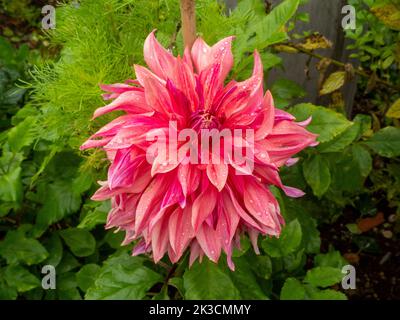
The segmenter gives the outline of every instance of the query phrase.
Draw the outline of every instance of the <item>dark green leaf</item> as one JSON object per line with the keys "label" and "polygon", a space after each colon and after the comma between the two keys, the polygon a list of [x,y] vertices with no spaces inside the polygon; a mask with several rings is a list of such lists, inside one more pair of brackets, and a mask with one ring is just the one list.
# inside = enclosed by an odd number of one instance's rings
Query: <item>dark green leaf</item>
{"label": "dark green leaf", "polygon": [[240,299],[240,294],[238,290],[235,286],[229,275],[220,269],[219,266],[205,258],[202,263],[195,262],[192,267],[185,271],[184,277],[185,299],[193,300],[200,299],[219,299],[223,300],[228,299]]}
{"label": "dark green leaf", "polygon": [[92,234],[88,231],[84,229],[72,228],[68,228],[70,229],[61,230],[60,235],[64,240],[74,255],[80,257],[84,257],[93,254],[95,249],[96,243],[95,239]]}

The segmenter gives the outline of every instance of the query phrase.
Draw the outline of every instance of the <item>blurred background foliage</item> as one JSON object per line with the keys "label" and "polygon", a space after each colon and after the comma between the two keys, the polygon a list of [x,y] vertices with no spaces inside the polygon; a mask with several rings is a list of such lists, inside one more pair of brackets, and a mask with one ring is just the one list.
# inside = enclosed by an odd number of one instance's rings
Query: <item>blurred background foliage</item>
{"label": "blurred background foliage", "polygon": [[[99,181],[106,177],[107,164],[101,151],[79,152],[79,146],[92,133],[113,118],[115,114],[91,122],[93,111],[103,104],[99,83],[113,83],[134,77],[133,64],[143,64],[143,41],[155,27],[159,41],[176,54],[183,53],[178,0],[98,0],[68,1],[57,5],[55,29],[44,32],[41,28],[41,7],[49,2],[28,0],[20,1],[0,0],[1,29],[0,42],[0,293],[0,299],[307,299],[400,298],[396,285],[399,261],[398,221],[400,196],[400,124],[399,66],[400,60],[399,23],[400,9],[398,0],[349,0],[357,11],[357,29],[345,31],[357,65],[338,64],[334,73],[325,74],[321,68],[321,95],[338,96],[340,89],[351,81],[357,81],[358,91],[352,116],[348,118],[344,109],[333,105],[318,106],[307,103],[295,104],[297,98],[307,96],[307,91],[285,78],[275,81],[271,88],[278,107],[288,110],[300,121],[312,116],[311,131],[319,135],[320,146],[301,153],[298,165],[281,170],[285,183],[305,190],[308,195],[301,199],[289,199],[273,188],[287,223],[279,239],[260,238],[261,255],[254,255],[247,238],[242,238],[242,250],[234,253],[236,272],[229,271],[222,257],[218,265],[205,260],[189,269],[186,256],[176,268],[166,259],[156,266],[147,256],[130,257],[131,246],[120,247],[123,234],[103,230],[110,203],[89,200]],[[281,51],[310,55],[328,65],[337,62],[315,55],[315,50],[330,47],[329,40],[313,31],[296,34],[294,29],[297,22],[307,23],[309,17],[297,9],[307,1],[285,0],[271,7],[268,1],[242,0],[231,12],[216,0],[197,0],[197,31],[211,44],[228,35],[236,35],[234,46],[235,66],[230,76],[240,80],[250,75],[253,59],[251,53],[256,49],[260,51],[266,72],[282,65]],[[368,277],[380,277],[385,290],[371,291],[366,277],[356,290],[341,290],[342,265],[355,264]],[[57,268],[56,290],[44,290],[41,286],[41,268],[49,263]]]}

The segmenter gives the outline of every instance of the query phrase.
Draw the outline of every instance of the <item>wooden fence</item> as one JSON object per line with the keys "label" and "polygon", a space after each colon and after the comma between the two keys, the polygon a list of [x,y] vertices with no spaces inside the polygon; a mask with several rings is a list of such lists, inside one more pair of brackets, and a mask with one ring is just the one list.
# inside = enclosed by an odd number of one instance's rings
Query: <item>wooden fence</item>
{"label": "wooden fence", "polygon": [[[300,7],[299,12],[308,12],[310,19],[309,23],[298,22],[295,32],[300,33],[306,30],[317,31],[328,39],[333,43],[333,47],[330,49],[317,50],[316,52],[328,57],[338,60],[345,63],[355,61],[349,61],[349,53],[346,49],[348,42],[344,36],[344,31],[342,27],[342,20],[344,16],[341,12],[343,7],[347,4],[347,0],[309,0],[308,3]],[[287,78],[297,83],[306,90],[307,96],[300,101],[311,102],[315,104],[325,104],[329,103],[328,98],[319,96],[319,74],[316,68],[317,59],[313,58],[309,64],[309,57],[306,55],[281,53],[284,63],[284,70],[273,70],[268,76],[268,83],[270,85],[279,78]],[[342,89],[346,110],[349,116],[350,115],[354,98],[356,91],[356,77]],[[233,8],[237,5],[237,0],[224,0],[229,8]],[[265,0],[273,5],[279,3],[281,0]],[[331,67],[327,72],[331,72],[335,69]]]}

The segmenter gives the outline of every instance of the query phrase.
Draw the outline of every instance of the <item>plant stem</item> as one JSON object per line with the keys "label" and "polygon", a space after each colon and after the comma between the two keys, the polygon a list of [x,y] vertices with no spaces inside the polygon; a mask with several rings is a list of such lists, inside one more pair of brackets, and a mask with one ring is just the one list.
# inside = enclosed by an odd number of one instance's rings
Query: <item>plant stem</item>
{"label": "plant stem", "polygon": [[[315,53],[314,52],[303,48],[295,44],[289,43],[285,43],[285,45],[295,49],[302,53],[306,54],[310,56],[321,60],[323,59],[327,59],[333,64],[337,66],[345,68],[347,66],[351,66],[355,73],[363,77],[369,78],[372,76],[371,75],[362,70],[356,68],[352,65],[349,63],[346,64],[344,63],[328,57]],[[400,87],[392,84],[382,79],[378,78],[375,79],[376,82],[384,85],[395,90],[396,90],[400,91]]]}
{"label": "plant stem", "polygon": [[180,0],[180,7],[181,13],[182,27],[184,43],[185,49],[187,46],[190,50],[196,38],[196,27],[195,4],[195,0]]}

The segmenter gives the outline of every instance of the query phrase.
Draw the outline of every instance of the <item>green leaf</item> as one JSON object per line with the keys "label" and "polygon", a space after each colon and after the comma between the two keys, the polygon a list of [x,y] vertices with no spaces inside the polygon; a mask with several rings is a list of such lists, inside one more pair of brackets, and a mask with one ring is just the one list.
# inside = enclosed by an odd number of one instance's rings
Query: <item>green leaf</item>
{"label": "green leaf", "polygon": [[280,299],[283,300],[304,300],[306,296],[306,292],[304,287],[300,281],[294,278],[287,278],[282,288],[280,295]]}
{"label": "green leaf", "polygon": [[144,259],[130,256],[126,253],[122,253],[118,255],[110,257],[105,261],[103,266],[100,270],[95,280],[94,285],[87,290],[85,298],[91,300],[95,300],[99,299],[110,300],[143,299],[150,288],[158,282],[163,282],[163,277],[147,267],[143,265]]}
{"label": "green leaf", "polygon": [[398,3],[397,4],[390,1],[382,1],[377,3],[371,7],[371,12],[382,22],[388,27],[394,30],[400,31],[400,11]]}
{"label": "green leaf", "polygon": [[51,265],[55,267],[57,267],[61,260],[63,255],[63,248],[62,243],[60,238],[57,234],[53,234],[44,244],[49,254],[48,258],[45,262],[45,264]]}
{"label": "green leaf", "polygon": [[354,162],[358,165],[359,170],[360,174],[364,178],[368,176],[372,169],[372,158],[368,151],[360,145],[359,144],[356,144],[352,145],[351,150]]}
{"label": "green leaf", "polygon": [[315,266],[320,267],[331,267],[336,268],[341,270],[344,265],[346,265],[346,261],[341,255],[339,251],[331,251],[325,254],[319,254],[315,256],[314,261]]}
{"label": "green leaf", "polygon": [[305,285],[307,298],[309,300],[347,300],[347,299],[346,295],[341,292],[330,289],[321,290],[317,288],[310,286],[307,285],[306,287]]}
{"label": "green leaf", "polygon": [[297,219],[295,219],[286,225],[282,230],[281,234],[279,238],[268,238],[262,241],[262,246],[266,253],[273,257],[283,257],[294,252],[299,246],[301,242],[302,236],[302,232],[300,224]]}
{"label": "green leaf", "polygon": [[248,299],[252,300],[255,299],[260,300],[268,298],[260,286],[260,283],[255,274],[252,267],[251,263],[246,256],[243,256],[239,258],[233,258],[235,266],[235,271],[226,270],[233,282],[235,286],[239,291],[242,299]]}
{"label": "green leaf", "polygon": [[87,264],[82,267],[76,275],[77,283],[80,288],[81,289],[85,292],[90,287],[93,285],[98,273],[101,267],[95,264]]}
{"label": "green leaf", "polygon": [[284,31],[284,26],[295,13],[299,4],[299,0],[285,0],[273,9],[269,14],[265,16],[261,14],[254,14],[251,9],[245,8],[247,5],[239,5],[237,11],[248,11],[243,14],[250,15],[251,17],[249,21],[237,34],[237,40],[234,47],[234,54],[237,65],[241,65],[245,59],[241,60],[246,52],[251,52],[255,49],[263,49],[270,45],[287,39],[287,35]]}
{"label": "green leaf", "polygon": [[70,253],[67,251],[66,250],[63,254],[63,256],[58,266],[57,267],[57,273],[62,274],[60,273],[65,273],[75,269],[79,267],[80,265],[79,261]]}
{"label": "green leaf", "polygon": [[63,300],[81,300],[82,298],[77,287],[77,281],[75,273],[71,272],[67,272],[60,275],[57,279],[57,291],[58,299]]}
{"label": "green leaf", "polygon": [[78,210],[80,206],[81,202],[81,196],[72,187],[70,182],[60,181],[46,186],[47,191],[47,195],[43,207],[39,211],[36,220],[37,224],[42,227],[46,227],[62,219],[67,215],[72,213]]}
{"label": "green leaf", "polygon": [[96,245],[95,239],[91,233],[88,230],[75,228],[68,228],[70,229],[61,230],[59,233],[61,237],[62,237],[73,254],[78,257],[83,257],[88,256],[94,253]]}
{"label": "green leaf", "polygon": [[305,278],[305,282],[309,283],[316,287],[328,287],[340,282],[342,281],[343,275],[340,269],[332,267],[327,266],[323,267],[317,267],[312,269],[308,271]]}
{"label": "green leaf", "polygon": [[90,211],[85,215],[81,221],[78,226],[78,228],[84,228],[89,230],[93,229],[96,225],[101,224],[105,224],[106,222],[107,216],[110,210],[111,206],[110,202],[109,201],[105,201],[100,203],[97,207]]}
{"label": "green leaf", "polygon": [[400,119],[400,99],[397,99],[391,106],[388,111],[387,110],[386,116],[391,118]]}
{"label": "green leaf", "polygon": [[33,142],[34,138],[33,132],[33,128],[35,124],[35,117],[27,117],[24,121],[20,122],[17,126],[13,127],[8,133],[8,140],[10,147],[11,151],[15,152],[19,152],[22,148],[29,145]]}
{"label": "green leaf", "polygon": [[306,180],[312,189],[314,194],[318,197],[321,197],[328,189],[330,185],[331,181],[331,176],[328,164],[324,158],[319,155],[314,155],[309,159],[305,160],[303,164],[303,173]]}
{"label": "green leaf", "polygon": [[259,277],[263,279],[270,279],[270,278],[272,274],[272,265],[270,257],[266,255],[257,255],[253,252],[251,251],[247,256],[246,254],[245,258],[248,259],[254,273]]}
{"label": "green leaf", "polygon": [[360,124],[354,123],[352,125],[339,135],[329,142],[323,143],[317,146],[317,150],[322,153],[335,152],[339,152],[352,143],[357,137],[360,131]]}
{"label": "green leaf", "polygon": [[26,238],[24,233],[20,231],[9,231],[6,236],[4,240],[0,242],[0,256],[7,260],[7,264],[16,264],[17,262],[21,262],[30,265],[37,264],[43,261],[48,257],[48,253],[44,247],[35,239],[30,238]]}
{"label": "green leaf", "polygon": [[17,167],[12,169],[8,172],[0,176],[0,199],[4,201],[20,203],[22,199],[23,189],[22,191],[21,172],[21,167]]}
{"label": "green leaf", "polygon": [[168,284],[176,288],[182,297],[184,296],[184,288],[183,279],[179,277],[172,277],[174,278],[170,278]]}
{"label": "green leaf", "polygon": [[14,287],[8,286],[5,282],[5,280],[0,279],[0,300],[14,300],[16,299],[18,295],[17,291]]}
{"label": "green leaf", "polygon": [[343,86],[345,82],[346,72],[342,71],[338,71],[333,73],[329,75],[329,77],[325,80],[321,90],[320,91],[320,95],[325,95],[333,92],[339,89]]}
{"label": "green leaf", "polygon": [[304,104],[299,104],[289,109],[289,112],[295,116],[298,121],[303,121],[312,116],[312,122],[307,126],[307,130],[319,135],[317,140],[322,143],[326,142],[331,140],[343,132],[349,127],[351,126],[352,122],[348,120],[341,114],[327,108],[306,103],[302,103]]}
{"label": "green leaf", "polygon": [[275,81],[271,89],[274,99],[275,106],[278,108],[282,108],[288,105],[292,99],[304,97],[306,93],[303,88],[296,83],[290,80],[286,79],[280,79]]}
{"label": "green leaf", "polygon": [[400,128],[397,128],[389,126],[379,131],[373,135],[371,139],[368,140],[365,144],[369,146],[373,151],[384,157],[392,158],[400,156]]}
{"label": "green leaf", "polygon": [[240,294],[229,275],[220,269],[218,265],[206,259],[201,263],[195,262],[192,267],[185,271],[183,278],[185,291],[185,299],[193,300],[202,299],[219,299],[223,300],[228,299],[240,299]]}
{"label": "green leaf", "polygon": [[301,267],[303,267],[305,262],[306,262],[304,252],[304,248],[298,251],[299,252],[292,253],[283,257],[284,268],[289,272],[293,272]]}
{"label": "green leaf", "polygon": [[18,292],[25,292],[37,287],[41,285],[39,279],[32,274],[26,269],[19,265],[11,265],[6,267],[4,274],[5,279],[9,286],[16,288]]}

